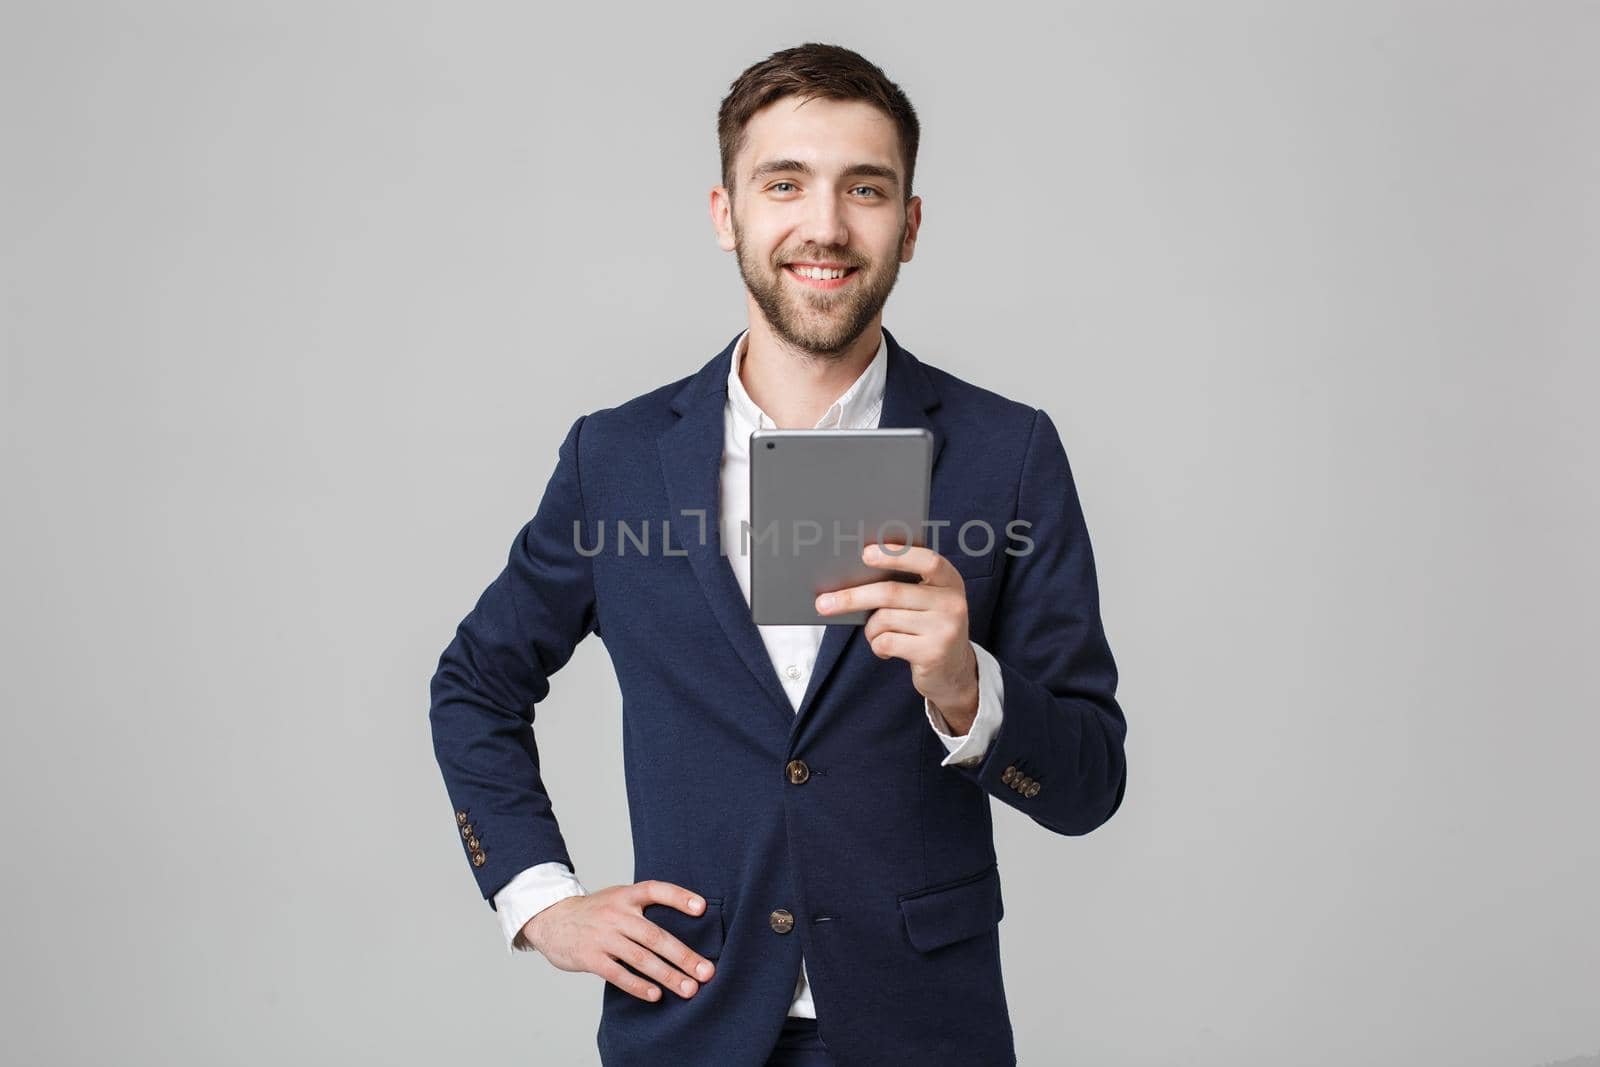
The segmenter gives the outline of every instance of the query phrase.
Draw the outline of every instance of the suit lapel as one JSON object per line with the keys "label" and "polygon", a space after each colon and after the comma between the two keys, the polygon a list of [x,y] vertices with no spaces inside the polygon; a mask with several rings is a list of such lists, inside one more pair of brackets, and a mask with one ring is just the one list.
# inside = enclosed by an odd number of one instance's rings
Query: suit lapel
{"label": "suit lapel", "polygon": [[[670,406],[681,417],[658,437],[658,448],[670,509],[669,522],[676,533],[677,550],[683,550],[723,632],[765,692],[790,732],[791,746],[848,646],[865,643],[856,638],[860,625],[827,624],[805,694],[797,712],[792,709],[729,562],[722,553],[720,534],[720,482],[728,372],[737,336],[674,395]],[[887,351],[884,400],[879,426],[883,428],[925,427],[932,433],[934,472],[946,437],[929,413],[939,401],[923,366],[884,329]]]}
{"label": "suit lapel", "polygon": [[785,728],[790,727],[794,712],[770,659],[730,563],[722,553],[720,534],[720,481],[725,432],[724,417],[728,374],[735,340],[688,381],[670,402],[681,417],[658,437],[658,450],[670,507],[669,521],[680,550],[684,551],[722,631],[770,699],[773,710],[781,715]]}

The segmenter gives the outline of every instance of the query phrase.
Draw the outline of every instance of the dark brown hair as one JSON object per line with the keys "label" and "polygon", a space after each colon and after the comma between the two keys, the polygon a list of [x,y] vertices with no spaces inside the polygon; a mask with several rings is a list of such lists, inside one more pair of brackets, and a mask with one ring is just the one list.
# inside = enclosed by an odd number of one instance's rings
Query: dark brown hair
{"label": "dark brown hair", "polygon": [[910,101],[896,84],[888,80],[881,69],[854,51],[833,44],[807,43],[775,53],[745,70],[732,84],[718,111],[718,132],[723,184],[732,195],[735,188],[734,159],[745,144],[745,128],[752,115],[780,98],[794,94],[806,99],[860,100],[876,106],[892,119],[898,130],[904,165],[904,197],[912,197],[912,179],[920,135],[919,123]]}

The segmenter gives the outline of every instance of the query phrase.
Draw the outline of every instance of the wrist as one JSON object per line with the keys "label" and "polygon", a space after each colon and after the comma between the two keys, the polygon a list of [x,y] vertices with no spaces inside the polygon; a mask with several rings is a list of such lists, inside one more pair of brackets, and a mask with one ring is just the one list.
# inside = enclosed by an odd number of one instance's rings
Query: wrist
{"label": "wrist", "polygon": [[527,920],[520,929],[513,943],[517,947],[543,952],[543,944],[542,931],[551,912],[574,898],[565,897],[540,910]]}
{"label": "wrist", "polygon": [[977,659],[969,644],[967,648],[968,666],[964,672],[962,685],[954,693],[945,695],[942,699],[930,699],[936,710],[950,727],[953,736],[964,736],[970,729],[976,718],[980,699],[978,681],[978,668]]}
{"label": "wrist", "polygon": [[956,737],[965,736],[970,730],[976,718],[977,700],[975,694],[970,701],[959,700],[949,705],[936,701],[931,701],[936,712],[948,726],[950,735]]}
{"label": "wrist", "polygon": [[537,915],[525,921],[513,940],[513,947],[524,951],[533,950],[538,950],[534,929],[538,919]]}

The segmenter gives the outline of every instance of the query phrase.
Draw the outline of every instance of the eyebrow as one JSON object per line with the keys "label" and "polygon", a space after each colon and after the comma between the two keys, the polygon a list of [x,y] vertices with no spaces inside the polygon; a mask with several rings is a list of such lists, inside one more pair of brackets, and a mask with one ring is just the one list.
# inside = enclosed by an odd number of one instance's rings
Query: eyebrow
{"label": "eyebrow", "polygon": [[[782,159],[763,162],[756,166],[750,176],[750,181],[757,181],[764,177],[782,173],[798,173],[810,176],[814,173],[811,167],[805,162],[791,159]],[[877,178],[898,186],[898,174],[894,169],[875,164],[865,163],[857,163],[846,167],[842,173],[844,177],[863,176]]]}

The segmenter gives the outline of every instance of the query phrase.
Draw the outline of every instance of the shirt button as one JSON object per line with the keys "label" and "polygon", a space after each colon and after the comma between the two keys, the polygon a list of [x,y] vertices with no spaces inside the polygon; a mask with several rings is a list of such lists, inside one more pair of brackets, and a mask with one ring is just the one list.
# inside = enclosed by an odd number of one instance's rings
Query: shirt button
{"label": "shirt button", "polygon": [[792,679],[797,679],[801,677],[802,671],[798,665],[790,664],[785,669],[786,676]]}

